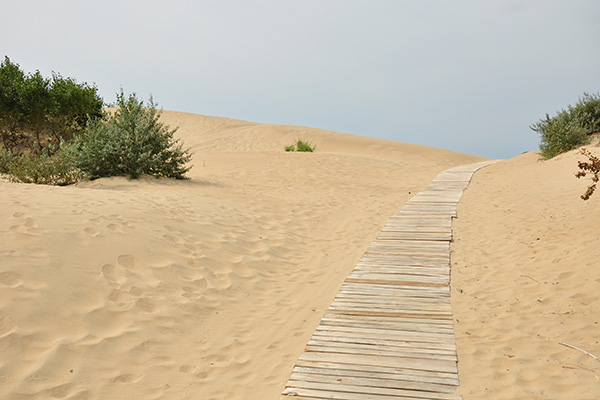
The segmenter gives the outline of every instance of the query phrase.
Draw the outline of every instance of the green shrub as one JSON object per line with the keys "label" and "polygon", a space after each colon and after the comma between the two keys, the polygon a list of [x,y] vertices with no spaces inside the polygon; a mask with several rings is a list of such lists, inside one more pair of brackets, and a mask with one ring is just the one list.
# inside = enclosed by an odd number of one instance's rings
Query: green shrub
{"label": "green shrub", "polygon": [[85,178],[85,176],[75,165],[67,146],[63,147],[59,147],[56,152],[53,145],[40,150],[39,154],[27,152],[22,154],[17,154],[3,149],[0,153],[0,174],[7,175],[12,182],[17,182],[63,186],[75,183]]}
{"label": "green shrub", "polygon": [[531,125],[530,128],[541,135],[540,152],[542,157],[548,159],[566,151],[574,149],[582,145],[589,143],[589,134],[600,131],[600,94],[592,95],[585,93],[579,99],[575,106],[568,105],[567,110],[560,110],[554,117],[546,114],[546,118]]}
{"label": "green shrub", "polygon": [[312,146],[306,142],[304,142],[300,140],[299,139],[295,145],[287,146],[285,147],[285,151],[288,152],[292,151],[305,152],[313,152],[316,146]]}
{"label": "green shrub", "polygon": [[144,174],[180,179],[186,179],[185,174],[192,166],[185,166],[191,159],[190,150],[184,150],[181,143],[173,138],[176,129],[171,130],[166,126],[159,122],[160,113],[156,110],[156,106],[150,97],[148,108],[144,107],[143,101],[138,100],[134,92],[126,99],[122,90],[117,96],[117,110],[105,120],[90,120],[85,130],[75,137],[71,151],[77,167],[94,179],[102,177],[125,175],[135,179]]}

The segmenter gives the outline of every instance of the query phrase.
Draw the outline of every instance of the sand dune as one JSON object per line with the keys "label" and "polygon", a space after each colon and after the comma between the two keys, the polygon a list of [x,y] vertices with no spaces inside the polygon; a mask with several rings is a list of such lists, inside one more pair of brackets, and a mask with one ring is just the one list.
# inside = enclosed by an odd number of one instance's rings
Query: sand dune
{"label": "sand dune", "polygon": [[[292,367],[339,286],[389,217],[444,169],[481,160],[473,156],[438,149],[294,126],[268,125],[168,111],[162,120],[180,128],[177,135],[195,151],[190,181],[103,179],[62,188],[0,182],[0,399],[278,399]],[[452,249],[453,297],[463,397],[467,399],[600,399],[600,362],[578,351],[558,344],[562,341],[600,356],[599,248],[600,193],[587,202],[578,199],[588,183],[574,178],[578,155],[573,152],[542,163],[535,152],[494,164],[476,173],[459,206]],[[283,148],[300,138],[317,145],[317,153],[284,153]]]}
{"label": "sand dune", "polygon": [[[195,153],[190,181],[103,179],[62,188],[0,182],[0,399],[277,399],[295,361],[342,282],[386,220],[441,171],[452,166],[479,161],[478,157],[426,147],[300,127],[261,124],[166,111],[162,120],[180,128],[177,134]],[[299,138],[317,145],[317,153],[285,153],[282,148]]]}
{"label": "sand dune", "polygon": [[[600,399],[600,362],[579,351],[563,346],[561,342],[578,347],[600,357],[600,197],[597,192],[588,202],[579,199],[591,181],[576,179],[577,161],[586,159],[573,151],[542,163],[536,151],[509,160],[501,161],[478,172],[459,203],[458,218],[453,225],[455,240],[452,246],[452,297],[461,381],[460,391],[465,399]],[[596,145],[589,149],[600,153]]]}

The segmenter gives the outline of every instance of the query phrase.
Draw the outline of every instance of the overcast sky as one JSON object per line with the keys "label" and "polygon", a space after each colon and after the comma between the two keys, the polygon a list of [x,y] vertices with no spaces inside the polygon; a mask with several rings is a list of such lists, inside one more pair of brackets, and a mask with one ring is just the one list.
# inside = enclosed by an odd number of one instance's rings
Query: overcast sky
{"label": "overcast sky", "polygon": [[2,1],[1,7],[0,50],[27,73],[38,69],[48,77],[54,71],[82,82],[95,83],[106,102],[114,102],[119,87],[147,99],[151,93],[162,108],[267,123],[295,124],[449,149],[494,158],[509,158],[538,147],[539,137],[528,125],[575,102],[583,92],[600,92],[600,0],[481,1],[385,0],[305,0],[91,1]]}

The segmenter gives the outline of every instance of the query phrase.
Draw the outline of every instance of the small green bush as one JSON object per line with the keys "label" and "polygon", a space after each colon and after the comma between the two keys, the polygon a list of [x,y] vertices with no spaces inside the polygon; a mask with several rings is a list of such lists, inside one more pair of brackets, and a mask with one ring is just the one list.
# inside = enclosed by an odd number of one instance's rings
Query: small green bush
{"label": "small green bush", "polygon": [[567,110],[560,110],[554,117],[546,114],[546,118],[531,125],[530,128],[541,135],[540,152],[542,157],[548,159],[554,157],[559,154],[576,148],[582,145],[589,143],[589,134],[600,131],[600,94],[591,95],[585,92],[579,99],[575,106],[568,105]]}
{"label": "small green bush", "polygon": [[7,175],[10,181],[15,182],[65,186],[75,183],[85,178],[85,176],[75,165],[67,146],[62,143],[62,146],[55,152],[53,144],[39,151],[39,154],[31,153],[16,154],[4,149],[0,151],[0,174]]}
{"label": "small green bush", "polygon": [[181,143],[173,138],[176,129],[171,130],[159,121],[160,114],[151,97],[148,107],[144,107],[143,101],[138,100],[135,93],[126,98],[122,90],[117,96],[117,110],[109,116],[107,120],[90,120],[82,133],[75,136],[71,150],[76,166],[92,179],[103,177],[126,175],[134,179],[143,174],[179,179],[187,179],[185,175],[192,167],[186,165],[192,158],[189,150],[184,150]]}
{"label": "small green bush", "polygon": [[312,152],[314,151],[314,147],[307,143],[299,140],[296,145],[298,153],[299,152]]}
{"label": "small green bush", "polygon": [[311,146],[309,143],[298,140],[296,144],[295,145],[287,146],[285,147],[285,151],[288,152],[292,151],[305,152],[313,152],[315,148],[315,146]]}

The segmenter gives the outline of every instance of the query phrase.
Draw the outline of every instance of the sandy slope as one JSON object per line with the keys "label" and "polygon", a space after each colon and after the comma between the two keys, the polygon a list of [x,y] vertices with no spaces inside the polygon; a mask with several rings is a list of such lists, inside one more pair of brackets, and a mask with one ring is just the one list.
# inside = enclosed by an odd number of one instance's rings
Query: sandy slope
{"label": "sandy slope", "polygon": [[[453,225],[455,241],[452,246],[452,301],[455,318],[461,385],[460,391],[466,399],[600,399],[600,362],[578,351],[558,344],[564,342],[600,356],[600,193],[595,193],[587,203],[579,198],[590,182],[576,179],[577,161],[586,159],[574,151],[542,163],[536,151],[492,165],[476,173],[459,204],[458,218]],[[589,148],[600,155],[598,146]]]}
{"label": "sandy slope", "polygon": [[[479,161],[477,157],[436,149],[299,127],[256,124],[240,121],[165,111],[163,118],[168,124],[181,126],[178,134],[196,152],[190,181],[104,179],[63,188],[0,182],[0,399],[277,399],[297,357],[341,283],[390,215],[441,171],[452,166]],[[282,152],[297,138],[317,144],[316,154]],[[578,357],[563,348],[558,353]],[[565,338],[583,346],[589,343]]]}

